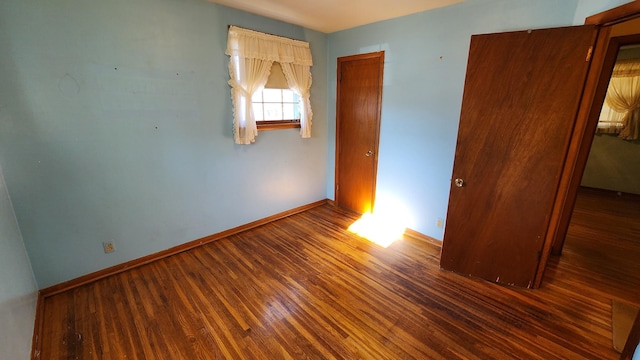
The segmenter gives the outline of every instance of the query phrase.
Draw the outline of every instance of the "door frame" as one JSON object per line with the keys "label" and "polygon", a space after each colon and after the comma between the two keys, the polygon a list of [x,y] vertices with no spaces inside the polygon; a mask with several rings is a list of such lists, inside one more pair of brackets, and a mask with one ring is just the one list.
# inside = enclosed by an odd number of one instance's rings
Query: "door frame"
{"label": "door frame", "polygon": [[374,144],[373,153],[373,172],[371,202],[371,213],[375,206],[375,200],[377,184],[377,178],[378,156],[381,116],[383,79],[384,59],[385,51],[374,52],[340,57],[337,58],[336,89],[336,132],[335,155],[334,193],[335,205],[339,207],[339,182],[338,184],[340,164],[339,158],[340,150],[340,133],[341,111],[341,94],[340,85],[341,67],[343,62],[362,60],[376,58],[380,58],[380,65],[378,73],[378,79],[379,87],[377,93],[378,97],[377,99],[378,107],[376,111]]}
{"label": "door frame", "polygon": [[599,116],[620,45],[639,41],[640,36],[628,36],[616,37],[612,36],[612,26],[640,16],[640,1],[635,1],[586,18],[585,25],[595,25],[599,27],[599,31],[590,66],[583,90],[583,94],[560,180],[560,184],[550,216],[550,229],[545,240],[541,258],[534,282],[534,288],[540,287],[548,258],[551,254],[560,255],[562,250],[575,204],[578,190],[589,154],[595,133]]}

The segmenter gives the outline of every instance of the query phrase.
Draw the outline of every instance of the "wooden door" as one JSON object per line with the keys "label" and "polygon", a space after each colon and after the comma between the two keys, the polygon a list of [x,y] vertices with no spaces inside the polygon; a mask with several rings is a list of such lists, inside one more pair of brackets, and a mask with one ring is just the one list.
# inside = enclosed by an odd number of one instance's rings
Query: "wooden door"
{"label": "wooden door", "polygon": [[472,36],[452,179],[449,205],[441,258],[441,268],[448,270],[505,284],[524,287],[533,286],[545,242],[558,185],[589,65],[590,55],[597,33],[594,26],[584,26]]}
{"label": "wooden door", "polygon": [[337,78],[336,161],[336,182],[335,189],[337,206],[361,213],[372,211],[375,197],[375,191],[382,90],[384,58],[384,52],[371,53],[338,58],[337,73]]}

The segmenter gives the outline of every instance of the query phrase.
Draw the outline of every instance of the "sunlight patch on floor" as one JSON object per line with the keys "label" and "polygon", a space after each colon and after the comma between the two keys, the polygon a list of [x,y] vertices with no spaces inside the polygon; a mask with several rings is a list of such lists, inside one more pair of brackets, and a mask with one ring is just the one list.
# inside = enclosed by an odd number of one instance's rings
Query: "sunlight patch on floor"
{"label": "sunlight patch on floor", "polygon": [[406,229],[406,226],[400,216],[397,215],[391,212],[375,212],[373,213],[366,213],[362,215],[362,217],[351,225],[348,230],[377,244],[386,248],[397,240],[401,239]]}

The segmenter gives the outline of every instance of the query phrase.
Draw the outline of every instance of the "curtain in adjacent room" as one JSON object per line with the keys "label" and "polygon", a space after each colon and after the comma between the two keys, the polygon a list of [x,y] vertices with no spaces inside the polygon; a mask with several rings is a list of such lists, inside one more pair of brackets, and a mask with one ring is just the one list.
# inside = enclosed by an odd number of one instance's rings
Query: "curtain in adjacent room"
{"label": "curtain in adjacent room", "polygon": [[611,123],[618,123],[620,128],[619,137],[626,140],[637,140],[639,136],[640,108],[640,61],[636,60],[623,60],[616,63],[609,85],[605,101],[607,106],[611,109],[609,117]]}
{"label": "curtain in adjacent room", "polygon": [[234,118],[233,124],[234,134],[234,139],[237,144],[248,144],[253,143],[258,133],[251,103],[252,96],[265,85],[269,76],[270,70],[274,61],[281,64],[289,85],[293,90],[299,93],[301,100],[301,137],[310,137],[310,133],[312,113],[309,101],[309,91],[311,84],[311,74],[312,58],[308,42],[290,39],[241,28],[234,26],[229,26],[226,54],[230,56],[229,65],[231,93],[233,102]]}

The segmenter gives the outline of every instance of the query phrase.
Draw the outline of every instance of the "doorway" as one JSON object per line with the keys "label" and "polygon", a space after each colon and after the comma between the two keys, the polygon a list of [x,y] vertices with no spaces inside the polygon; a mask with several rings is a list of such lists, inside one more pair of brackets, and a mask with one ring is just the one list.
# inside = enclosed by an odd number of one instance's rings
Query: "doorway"
{"label": "doorway", "polygon": [[[594,81],[593,86],[587,88],[591,100],[587,99],[584,101],[587,105],[584,110],[585,114],[580,117],[585,118],[584,128],[578,128],[574,137],[576,144],[575,158],[566,162],[567,171],[571,172],[569,181],[567,194],[559,219],[556,232],[551,251],[551,255],[561,255],[566,235],[572,215],[578,191],[580,187],[597,129],[602,108],[606,95],[610,79],[621,48],[632,45],[640,44],[640,18],[633,18],[625,21],[619,20],[613,24],[604,26],[600,31],[604,40],[600,52],[601,61],[598,74],[594,74]],[[640,12],[640,7],[631,13]]]}
{"label": "doorway", "polygon": [[[598,66],[594,66],[593,80],[585,86],[583,114],[584,124],[576,128],[575,157],[565,163],[570,174],[567,195],[560,216],[552,253],[561,257],[554,259],[554,262],[574,267],[585,266],[592,269],[598,269],[600,278],[586,280],[581,282],[596,293],[601,292],[604,297],[612,300],[612,319],[616,317],[613,302],[631,304],[638,307],[638,294],[637,257],[633,255],[638,252],[637,233],[638,205],[636,198],[626,199],[616,196],[615,192],[605,193],[598,191],[594,194],[580,187],[598,126],[603,105],[615,64],[620,54],[620,49],[640,43],[640,2],[633,2],[587,18],[585,23],[600,26],[599,44],[594,52],[594,58],[599,57]],[[621,359],[630,359],[640,339],[640,315],[636,315],[631,332],[625,342],[624,333],[619,343],[624,344]],[[565,240],[570,244],[566,254],[562,252]],[[628,285],[620,287],[611,287],[615,283]],[[594,246],[590,241],[594,239],[598,239]],[[626,203],[631,204],[631,208],[626,208]],[[616,337],[614,328],[614,341]],[[601,261],[600,266],[596,262]]]}
{"label": "doorway", "polygon": [[336,206],[359,213],[372,212],[374,207],[376,185],[383,77],[384,57],[384,51],[338,58],[337,69],[336,150],[335,194]]}

